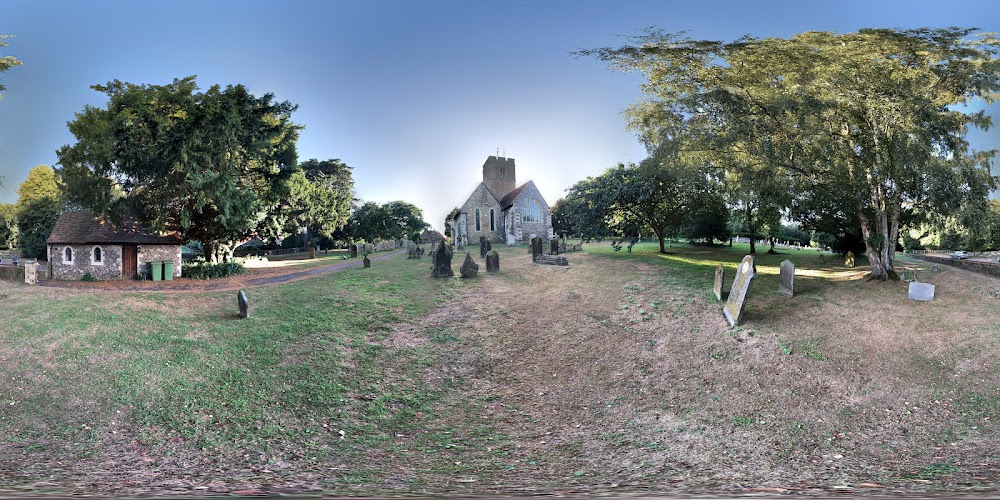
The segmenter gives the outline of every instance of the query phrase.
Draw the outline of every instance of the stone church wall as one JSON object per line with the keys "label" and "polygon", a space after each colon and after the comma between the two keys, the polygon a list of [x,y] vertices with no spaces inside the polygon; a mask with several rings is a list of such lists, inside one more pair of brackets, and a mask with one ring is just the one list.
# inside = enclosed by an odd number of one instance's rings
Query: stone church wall
{"label": "stone church wall", "polygon": [[[62,280],[80,280],[87,272],[99,280],[108,280],[121,279],[122,275],[121,269],[122,249],[121,245],[77,245],[55,244],[49,246],[49,264],[51,268],[52,278]],[[93,250],[95,246],[100,247],[102,251],[102,263],[93,263]],[[68,247],[72,248],[73,262],[64,262],[65,256],[65,250]]]}

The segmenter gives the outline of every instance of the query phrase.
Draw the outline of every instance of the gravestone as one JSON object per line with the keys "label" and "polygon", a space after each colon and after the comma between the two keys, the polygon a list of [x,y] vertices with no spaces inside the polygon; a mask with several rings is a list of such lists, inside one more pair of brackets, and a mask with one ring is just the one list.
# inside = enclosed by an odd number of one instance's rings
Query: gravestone
{"label": "gravestone", "polygon": [[559,244],[558,240],[554,239],[550,240],[550,250],[549,254],[552,255],[558,255],[559,253]]}
{"label": "gravestone", "polygon": [[753,257],[748,255],[742,261],[737,270],[735,279],[730,291],[728,299],[723,310],[725,316],[730,325],[734,326],[738,325],[742,317],[749,291],[755,274],[754,270]]}
{"label": "gravestone", "polygon": [[451,268],[452,251],[448,245],[441,244],[437,250],[433,255],[433,259],[434,265],[432,273],[432,277],[437,278],[455,276]]}
{"label": "gravestone", "polygon": [[485,258],[486,254],[489,250],[487,246],[488,242],[485,236],[480,236],[480,258]]}
{"label": "gravestone", "polygon": [[32,285],[37,283],[37,263],[33,262],[29,262],[24,265],[24,282],[27,284]]}
{"label": "gravestone", "polygon": [[917,301],[930,301],[934,299],[935,291],[935,285],[927,283],[913,281],[909,283],[908,298]]}
{"label": "gravestone", "polygon": [[794,274],[795,270],[794,265],[791,261],[787,260],[780,263],[779,289],[779,293],[787,295],[791,297],[794,295]]}
{"label": "gravestone", "polygon": [[480,267],[478,265],[471,256],[471,253],[467,252],[466,257],[460,269],[460,274],[462,278],[472,278],[476,276]]}
{"label": "gravestone", "polygon": [[487,241],[486,244],[486,250],[488,254],[491,250],[492,252],[492,245],[490,241]]}
{"label": "gravestone", "polygon": [[722,299],[722,292],[724,277],[724,269],[722,265],[723,264],[719,264],[716,269],[715,273],[714,290],[715,295],[720,302]]}
{"label": "gravestone", "polygon": [[853,252],[849,251],[845,254],[845,258],[844,262],[845,266],[851,268],[855,267],[855,256]]}
{"label": "gravestone", "polygon": [[316,248],[311,246],[309,248],[309,259],[315,259],[316,257]]}
{"label": "gravestone", "polygon": [[416,252],[416,243],[411,240],[407,240],[406,243],[408,259],[412,259],[417,257]]}
{"label": "gravestone", "polygon": [[239,289],[238,295],[239,317],[244,319],[249,317],[248,299],[244,291]]}
{"label": "gravestone", "polygon": [[350,257],[352,258],[356,258],[358,253],[358,245],[353,243],[350,247]]}
{"label": "gravestone", "polygon": [[531,246],[532,260],[535,261],[543,254],[543,242],[542,238],[538,237],[533,237],[531,240]]}
{"label": "gravestone", "polygon": [[366,254],[363,259],[363,267],[368,268],[370,267],[371,263],[367,255],[368,254]]}
{"label": "gravestone", "polygon": [[497,251],[492,250],[487,253],[486,258],[486,267],[487,273],[494,273],[499,272],[499,255]]}

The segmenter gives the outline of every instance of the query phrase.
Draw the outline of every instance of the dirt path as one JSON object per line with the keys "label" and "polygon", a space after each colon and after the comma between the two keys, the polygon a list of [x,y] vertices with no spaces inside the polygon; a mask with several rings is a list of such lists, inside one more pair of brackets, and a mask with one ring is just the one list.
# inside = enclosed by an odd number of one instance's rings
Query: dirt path
{"label": "dirt path", "polygon": [[[322,266],[296,270],[287,268],[249,268],[245,274],[222,279],[202,280],[187,278],[178,278],[168,281],[143,281],[113,280],[92,282],[66,281],[47,279],[39,281],[39,286],[53,288],[120,292],[125,291],[188,292],[222,291],[284,283],[341,270],[350,267],[359,267],[363,264],[363,259],[353,259]],[[371,256],[370,261],[376,262],[404,254],[404,249]]]}

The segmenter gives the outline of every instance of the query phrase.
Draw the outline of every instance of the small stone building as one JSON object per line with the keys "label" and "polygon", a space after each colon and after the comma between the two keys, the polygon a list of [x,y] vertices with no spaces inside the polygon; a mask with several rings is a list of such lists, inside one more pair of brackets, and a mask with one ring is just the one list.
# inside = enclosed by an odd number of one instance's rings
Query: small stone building
{"label": "small stone building", "polygon": [[158,234],[131,220],[127,220],[116,226],[104,218],[95,217],[89,210],[63,212],[59,217],[52,232],[47,241],[48,273],[50,278],[62,280],[79,280],[86,272],[101,280],[133,279],[140,273],[149,273],[151,261],[173,261],[173,276],[181,277],[181,240],[176,233]]}
{"label": "small stone building", "polygon": [[491,242],[505,242],[509,245],[524,243],[534,235],[549,238],[553,237],[551,218],[548,205],[532,181],[528,181],[520,186],[516,186],[515,163],[513,158],[489,156],[483,166],[483,180],[449,222],[454,240],[463,244],[478,243],[480,236],[484,236]]}

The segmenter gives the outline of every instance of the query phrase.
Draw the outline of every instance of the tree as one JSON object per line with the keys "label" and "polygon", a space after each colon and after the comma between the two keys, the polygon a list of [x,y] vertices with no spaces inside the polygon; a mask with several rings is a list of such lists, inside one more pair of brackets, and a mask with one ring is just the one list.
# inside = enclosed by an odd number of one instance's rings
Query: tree
{"label": "tree", "polygon": [[179,229],[184,239],[201,241],[207,259],[217,261],[230,255],[236,243],[266,230],[274,221],[267,215],[279,210],[296,162],[295,142],[300,128],[289,120],[296,107],[286,101],[277,103],[271,93],[257,98],[241,85],[222,87],[216,85],[200,93],[192,75],[167,85],[139,85],[115,81],[92,87],[110,97],[106,109],[87,106],[68,126],[78,142],[58,150],[60,169],[70,200],[95,212],[108,214],[114,221],[131,214],[157,230]]}
{"label": "tree", "polygon": [[405,238],[412,239],[415,235],[419,236],[420,232],[430,227],[422,218],[422,211],[414,205],[403,201],[394,201],[383,204],[375,202],[367,202],[356,208],[351,218],[351,224],[355,231],[354,235],[368,242]]}
{"label": "tree", "polygon": [[609,197],[609,193],[604,184],[605,179],[601,176],[596,178],[589,177],[576,183],[568,189],[568,193],[559,206],[559,216],[572,228],[572,232],[588,242],[593,238],[599,239],[610,234],[610,230],[606,221],[609,216],[608,212],[612,201]]}
{"label": "tree", "polygon": [[390,220],[389,231],[387,239],[412,239],[419,238],[420,233],[431,226],[423,220],[422,210],[410,203],[402,201],[393,201],[385,204],[384,208],[388,214]]}
{"label": "tree", "polygon": [[[12,56],[4,56],[0,58],[0,73],[3,73],[13,67],[21,65],[23,63]],[[13,37],[13,35],[0,35],[0,47],[5,47],[10,44],[2,40]],[[7,89],[4,85],[0,84],[0,92],[1,92]],[[0,94],[0,99],[2,99],[2,94]]]}
{"label": "tree", "polygon": [[52,231],[63,205],[60,187],[53,169],[46,165],[38,165],[29,170],[27,177],[18,188],[18,200],[15,204],[20,252],[24,257],[43,259],[47,257],[46,242]]}
{"label": "tree", "polygon": [[[970,152],[965,136],[969,127],[987,128],[992,120],[982,112],[967,112],[958,106],[976,98],[991,102],[1000,87],[1000,63],[995,55],[1000,48],[1000,40],[986,33],[970,38],[979,30],[958,28],[920,30],[868,29],[841,35],[828,32],[806,32],[787,39],[743,38],[731,43],[692,40],[652,29],[633,39],[631,46],[580,51],[610,62],[615,69],[640,70],[647,76],[643,88],[648,98],[629,108],[629,123],[649,145],[656,145],[664,129],[688,129],[697,139],[688,143],[689,152],[721,158],[745,158],[780,177],[796,178],[812,192],[827,191],[848,196],[846,207],[856,218],[871,266],[870,280],[895,278],[893,262],[904,206],[939,203],[933,192],[940,185],[950,185],[963,192],[982,192],[982,187],[995,188],[995,179],[988,175],[991,152]],[[959,175],[970,165],[982,175]],[[936,204],[932,211],[947,212],[948,204]]]}
{"label": "tree", "polygon": [[0,204],[0,247],[9,249],[15,247],[18,239],[17,212],[15,204]]}
{"label": "tree", "polygon": [[310,159],[300,164],[297,171],[292,173],[286,185],[286,205],[287,221],[285,225],[286,232],[292,232],[303,226],[307,229],[306,245],[310,246],[313,235],[332,240],[335,233],[346,225],[352,208],[354,184],[351,168],[339,159],[320,161],[316,159]]}

